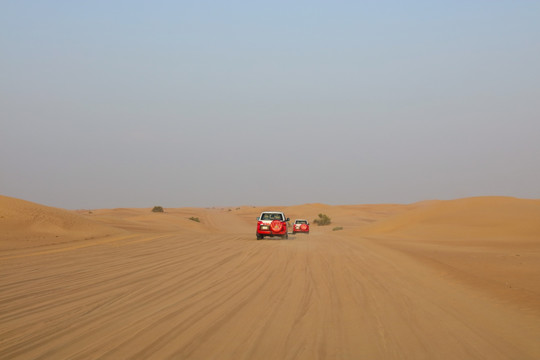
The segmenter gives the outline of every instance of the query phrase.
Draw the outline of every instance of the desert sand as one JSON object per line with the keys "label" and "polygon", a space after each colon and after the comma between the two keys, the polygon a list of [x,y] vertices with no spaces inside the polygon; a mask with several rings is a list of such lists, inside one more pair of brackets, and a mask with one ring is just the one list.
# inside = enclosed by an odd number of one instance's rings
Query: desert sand
{"label": "desert sand", "polygon": [[[166,208],[164,213],[154,213],[149,209],[108,209],[68,211],[0,195],[0,359],[458,359],[540,359],[540,201],[502,197],[483,197],[441,201],[428,201],[407,205],[391,204],[344,206],[313,204],[286,207]],[[320,212],[332,217],[331,226],[312,226],[310,234],[289,235],[289,239],[255,239],[256,218],[262,210],[282,210],[289,217],[313,220]]]}

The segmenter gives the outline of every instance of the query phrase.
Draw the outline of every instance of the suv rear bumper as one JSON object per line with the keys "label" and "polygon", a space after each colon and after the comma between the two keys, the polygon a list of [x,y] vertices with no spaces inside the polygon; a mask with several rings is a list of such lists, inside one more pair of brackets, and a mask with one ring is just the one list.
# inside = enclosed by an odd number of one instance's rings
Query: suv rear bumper
{"label": "suv rear bumper", "polygon": [[258,234],[266,236],[279,236],[287,234],[287,230],[286,228],[279,232],[274,232],[270,230],[262,230],[258,229],[257,231],[257,235]]}

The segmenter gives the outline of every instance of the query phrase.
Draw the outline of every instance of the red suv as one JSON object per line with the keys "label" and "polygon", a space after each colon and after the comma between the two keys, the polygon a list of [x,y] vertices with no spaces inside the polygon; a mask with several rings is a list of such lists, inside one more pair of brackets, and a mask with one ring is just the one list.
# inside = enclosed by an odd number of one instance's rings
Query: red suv
{"label": "red suv", "polygon": [[293,229],[292,230],[293,234],[300,233],[305,233],[309,234],[309,223],[307,220],[301,219],[296,219],[293,225]]}
{"label": "red suv", "polygon": [[275,235],[288,240],[287,223],[290,219],[285,217],[284,212],[262,212],[260,216],[257,219],[257,225],[256,234],[257,240],[263,239],[266,236],[274,237]]}

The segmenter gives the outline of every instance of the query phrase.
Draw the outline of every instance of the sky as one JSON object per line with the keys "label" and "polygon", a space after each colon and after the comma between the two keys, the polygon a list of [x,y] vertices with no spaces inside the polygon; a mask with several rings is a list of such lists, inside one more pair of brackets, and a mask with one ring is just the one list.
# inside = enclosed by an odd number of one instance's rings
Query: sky
{"label": "sky", "polygon": [[0,194],[66,209],[133,207],[198,207],[256,205],[411,203],[418,201],[493,195],[540,199],[540,2],[530,1],[181,1],[28,1],[0,1]]}

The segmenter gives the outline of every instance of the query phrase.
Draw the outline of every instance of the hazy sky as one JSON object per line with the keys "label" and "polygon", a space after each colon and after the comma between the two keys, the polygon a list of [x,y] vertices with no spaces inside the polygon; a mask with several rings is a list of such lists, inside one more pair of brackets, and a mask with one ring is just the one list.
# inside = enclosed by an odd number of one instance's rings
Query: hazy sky
{"label": "hazy sky", "polygon": [[112,1],[1,1],[0,11],[0,194],[73,210],[78,208],[286,205],[320,202],[330,204],[398,203],[488,195],[540,198],[540,1]]}

